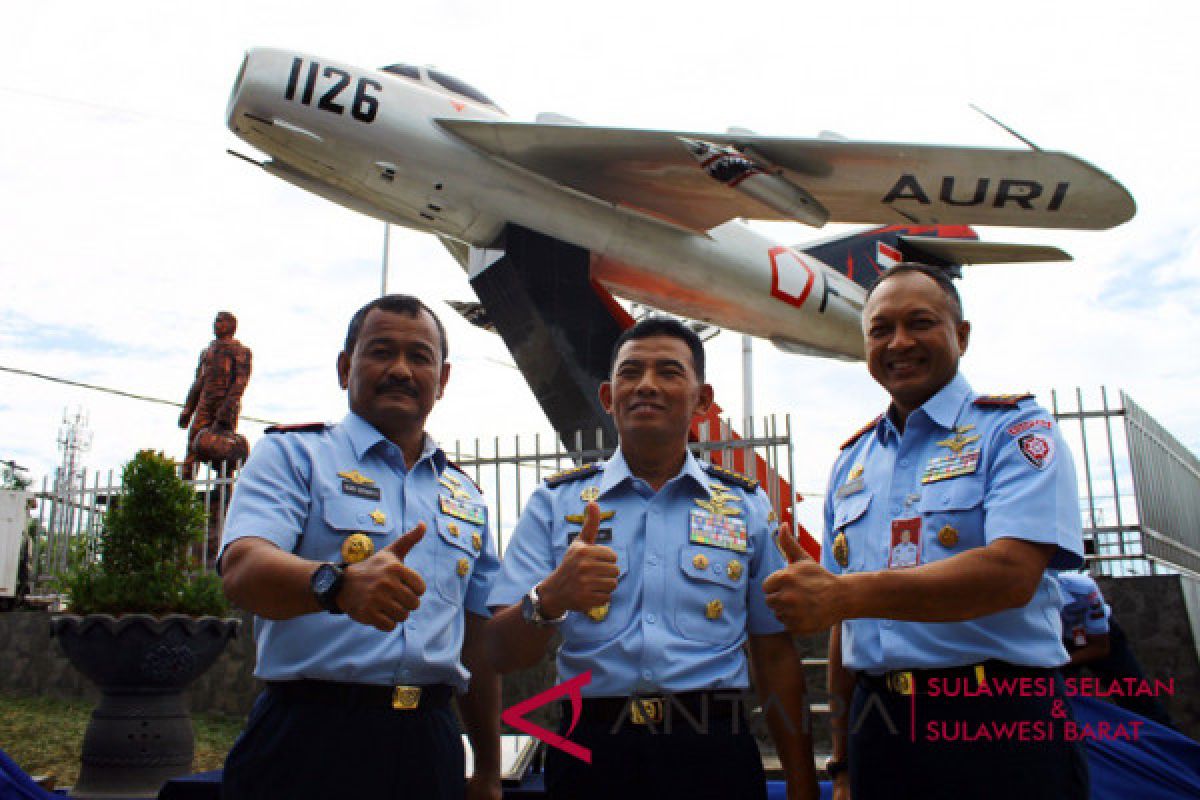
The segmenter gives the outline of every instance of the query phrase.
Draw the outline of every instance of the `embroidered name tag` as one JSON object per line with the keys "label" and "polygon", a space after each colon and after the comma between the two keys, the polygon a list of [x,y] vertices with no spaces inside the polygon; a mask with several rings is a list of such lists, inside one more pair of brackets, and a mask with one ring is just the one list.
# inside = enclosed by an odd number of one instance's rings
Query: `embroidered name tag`
{"label": "embroidered name tag", "polygon": [[483,525],[485,521],[484,508],[480,505],[444,495],[439,495],[439,505],[442,512],[448,515],[476,525]]}
{"label": "embroidered name tag", "polygon": [[693,508],[690,515],[690,528],[689,539],[691,543],[703,544],[742,553],[747,551],[747,532],[745,519],[714,514]]}
{"label": "embroidered name tag", "polygon": [[[613,532],[611,528],[601,528],[597,530],[596,544],[606,544],[612,541]],[[568,533],[568,546],[579,536],[580,531],[572,531]]]}
{"label": "embroidered name tag", "polygon": [[926,484],[973,473],[977,470],[980,458],[980,451],[976,450],[959,454],[936,457],[929,462],[921,478],[921,483]]}
{"label": "embroidered name tag", "polygon": [[343,480],[341,484],[341,490],[343,494],[358,498],[375,501],[381,500],[381,491],[378,486],[364,485],[355,483],[349,480]]}

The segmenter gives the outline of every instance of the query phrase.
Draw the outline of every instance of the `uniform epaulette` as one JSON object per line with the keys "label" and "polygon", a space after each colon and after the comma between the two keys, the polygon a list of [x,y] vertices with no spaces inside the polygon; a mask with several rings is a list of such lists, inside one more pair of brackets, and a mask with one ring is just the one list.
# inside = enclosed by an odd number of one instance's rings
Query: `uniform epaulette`
{"label": "uniform epaulette", "polygon": [[1022,393],[1020,394],[1006,394],[980,395],[973,401],[973,405],[983,408],[1015,408],[1023,400],[1033,398],[1035,394],[1029,393]]}
{"label": "uniform epaulette", "polygon": [[458,464],[451,460],[447,459],[447,465],[451,467],[464,476],[476,489],[482,497],[483,492],[481,488],[471,476]]}
{"label": "uniform epaulette", "polygon": [[856,443],[861,437],[873,429],[883,417],[882,413],[854,433],[846,440],[841,444],[839,449],[844,450]]}
{"label": "uniform epaulette", "polygon": [[310,423],[282,424],[272,425],[266,428],[264,432],[268,434],[279,433],[306,432],[320,432],[325,430],[330,426],[326,423],[322,422],[312,422]]}
{"label": "uniform epaulette", "polygon": [[544,479],[546,486],[552,488],[568,482],[592,476],[602,471],[603,465],[599,462],[594,462],[566,469],[553,474]]}
{"label": "uniform epaulette", "polygon": [[742,474],[712,463],[705,463],[701,466],[708,472],[746,491],[751,492],[755,491],[759,486],[758,481]]}

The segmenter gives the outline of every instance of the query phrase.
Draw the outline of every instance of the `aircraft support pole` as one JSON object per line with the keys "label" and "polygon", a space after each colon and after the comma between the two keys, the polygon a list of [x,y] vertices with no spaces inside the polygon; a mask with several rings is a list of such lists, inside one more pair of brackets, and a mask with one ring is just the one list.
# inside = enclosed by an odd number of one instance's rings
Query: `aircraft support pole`
{"label": "aircraft support pole", "polygon": [[387,295],[387,280],[389,264],[390,236],[390,223],[385,222],[385,227],[383,243],[383,250],[381,276],[381,296]]}
{"label": "aircraft support pole", "polygon": [[747,334],[742,334],[742,369],[743,391],[743,412],[745,421],[744,428],[747,436],[752,435],[754,413],[753,408],[753,377],[752,372],[753,350],[753,337]]}

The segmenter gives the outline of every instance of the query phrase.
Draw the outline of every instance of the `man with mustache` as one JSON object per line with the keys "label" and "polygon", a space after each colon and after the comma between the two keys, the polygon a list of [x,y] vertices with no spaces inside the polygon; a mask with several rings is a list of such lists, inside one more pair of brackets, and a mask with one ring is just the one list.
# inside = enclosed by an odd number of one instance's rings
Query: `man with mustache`
{"label": "man with mustache", "polygon": [[557,662],[560,681],[583,679],[581,713],[576,726],[570,704],[565,704],[560,733],[591,752],[590,764],[555,748],[547,752],[545,775],[550,798],[766,798],[762,760],[745,720],[746,692],[752,672],[787,778],[789,798],[817,798],[802,665],[790,637],[765,606],[761,580],[784,563],[774,541],[774,516],[767,496],[751,479],[697,460],[687,448],[691,420],[709,409],[714,391],[704,380],[704,350],[695,332],[673,319],[649,317],[622,334],[613,350],[609,379],[600,387],[600,398],[619,432],[619,449],[607,462],[581,466],[550,477],[530,497],[506,550],[501,575],[488,601],[497,612],[488,625],[489,649],[500,672],[531,667],[542,658],[555,630],[563,634]]}
{"label": "man with mustache", "polygon": [[809,634],[831,628],[829,682],[835,712],[833,775],[836,798],[1034,798],[1083,800],[1089,796],[1087,768],[1080,743],[1064,742],[1062,720],[1069,717],[1059,670],[1068,657],[1059,636],[1060,592],[1050,570],[1082,564],[1081,524],[1074,467],[1053,418],[1027,395],[976,395],[958,369],[971,330],[954,285],[943,270],[903,263],[885,273],[868,293],[862,317],[868,371],[892,398],[888,410],[848,439],[833,467],[824,505],[825,537],[821,564],[811,561],[786,531],[779,538],[792,564],[765,580],[767,603],[794,634]]}
{"label": "man with mustache", "polygon": [[479,490],[424,431],[424,424],[449,377],[445,331],[436,316],[414,296],[388,295],[368,303],[353,316],[337,364],[339,384],[348,391],[350,411],[340,423],[276,427],[256,446],[240,475],[228,515],[219,565],[229,600],[255,614],[256,676],[267,683],[224,767],[223,798],[463,798],[464,753],[450,700],[455,696],[474,751],[475,772],[465,787],[468,798],[499,799],[499,681],[482,652],[481,635],[488,613],[486,598],[498,565]]}

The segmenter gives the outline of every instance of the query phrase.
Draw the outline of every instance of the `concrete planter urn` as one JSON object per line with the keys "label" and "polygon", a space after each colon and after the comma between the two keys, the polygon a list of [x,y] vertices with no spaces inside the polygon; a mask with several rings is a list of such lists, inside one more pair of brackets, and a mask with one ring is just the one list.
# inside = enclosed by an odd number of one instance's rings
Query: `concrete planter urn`
{"label": "concrete planter urn", "polygon": [[183,694],[184,688],[213,664],[236,633],[240,621],[234,618],[196,617],[174,614],[158,617],[147,614],[110,615],[97,613],[84,616],[62,615],[52,618],[51,635],[56,637],[70,663],[99,687],[103,698],[93,712],[83,741],[81,771],[71,796],[86,798],[116,798],[155,797],[167,779],[191,773],[195,738]]}

